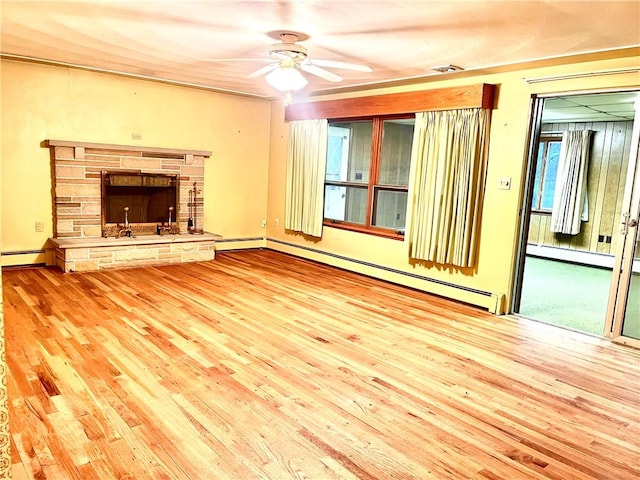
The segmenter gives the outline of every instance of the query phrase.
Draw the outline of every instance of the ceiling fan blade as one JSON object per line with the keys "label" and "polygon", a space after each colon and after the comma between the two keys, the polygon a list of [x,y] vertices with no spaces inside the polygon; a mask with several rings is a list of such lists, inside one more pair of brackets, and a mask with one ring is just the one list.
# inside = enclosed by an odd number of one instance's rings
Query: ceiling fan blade
{"label": "ceiling fan blade", "polygon": [[247,78],[255,78],[265,74],[277,68],[280,64],[276,62],[265,66],[252,73],[247,76]]}
{"label": "ceiling fan blade", "polygon": [[364,72],[372,72],[373,69],[365,65],[356,64],[329,60],[313,59],[310,63],[317,66],[324,67],[334,68]]}
{"label": "ceiling fan blade", "polygon": [[341,82],[343,79],[339,76],[309,62],[305,62],[300,65],[300,68],[304,71],[317,76],[326,80],[333,82]]}

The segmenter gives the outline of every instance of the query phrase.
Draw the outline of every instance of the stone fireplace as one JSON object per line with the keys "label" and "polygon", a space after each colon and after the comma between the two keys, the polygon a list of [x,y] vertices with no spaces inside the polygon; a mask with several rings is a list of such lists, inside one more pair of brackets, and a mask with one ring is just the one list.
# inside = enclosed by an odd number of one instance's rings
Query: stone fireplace
{"label": "stone fireplace", "polygon": [[55,263],[66,272],[128,266],[211,260],[215,257],[215,235],[203,232],[204,208],[204,165],[211,152],[201,151],[48,140],[43,144],[50,149],[52,160],[54,215],[54,237],[49,241],[55,251]]}

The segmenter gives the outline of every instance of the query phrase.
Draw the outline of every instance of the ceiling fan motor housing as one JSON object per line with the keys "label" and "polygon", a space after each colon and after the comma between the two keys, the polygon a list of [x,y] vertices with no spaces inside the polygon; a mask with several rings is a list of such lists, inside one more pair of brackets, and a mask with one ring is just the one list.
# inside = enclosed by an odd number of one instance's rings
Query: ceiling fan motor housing
{"label": "ceiling fan motor housing", "polygon": [[298,61],[304,60],[307,56],[307,49],[300,45],[292,43],[277,43],[270,46],[269,53],[275,56],[286,56]]}

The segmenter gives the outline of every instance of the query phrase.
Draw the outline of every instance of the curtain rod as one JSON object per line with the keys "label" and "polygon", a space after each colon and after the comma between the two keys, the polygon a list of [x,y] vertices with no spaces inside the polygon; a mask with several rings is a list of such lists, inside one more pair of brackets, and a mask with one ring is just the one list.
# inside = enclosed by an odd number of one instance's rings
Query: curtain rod
{"label": "curtain rod", "polygon": [[604,70],[599,71],[587,72],[568,74],[564,74],[552,76],[532,78],[523,78],[524,81],[529,84],[539,83],[553,81],[581,78],[599,76],[618,74],[633,73],[640,71],[640,67],[634,67],[630,68],[624,68]]}

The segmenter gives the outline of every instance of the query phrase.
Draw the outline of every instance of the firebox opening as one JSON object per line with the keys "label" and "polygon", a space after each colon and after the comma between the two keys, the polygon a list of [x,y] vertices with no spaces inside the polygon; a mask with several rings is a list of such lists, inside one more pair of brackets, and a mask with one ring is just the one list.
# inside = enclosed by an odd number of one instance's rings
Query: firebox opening
{"label": "firebox opening", "polygon": [[105,232],[109,224],[116,224],[125,225],[125,207],[129,207],[127,220],[131,224],[149,224],[148,232],[138,231],[138,233],[146,233],[153,234],[156,230],[153,226],[168,224],[170,213],[172,222],[176,222],[178,210],[178,175],[148,174],[132,172],[104,172],[102,176],[102,213],[103,232]]}

